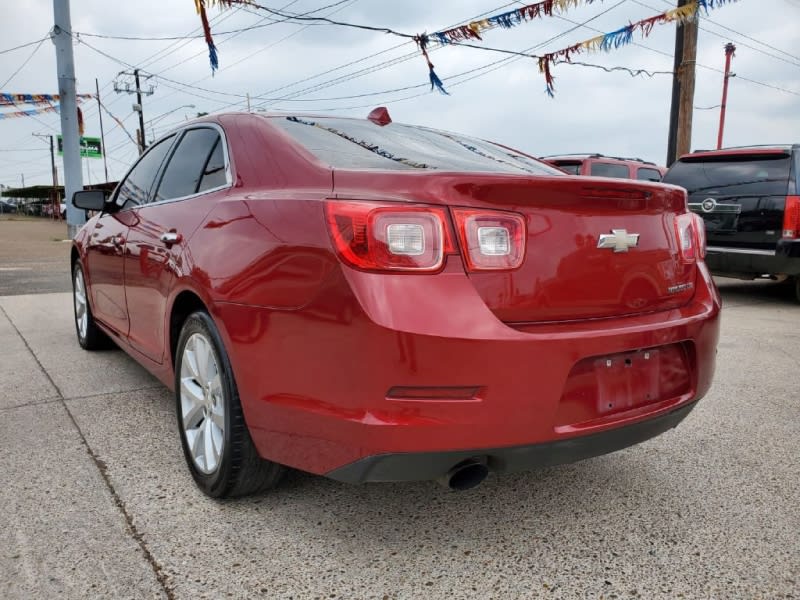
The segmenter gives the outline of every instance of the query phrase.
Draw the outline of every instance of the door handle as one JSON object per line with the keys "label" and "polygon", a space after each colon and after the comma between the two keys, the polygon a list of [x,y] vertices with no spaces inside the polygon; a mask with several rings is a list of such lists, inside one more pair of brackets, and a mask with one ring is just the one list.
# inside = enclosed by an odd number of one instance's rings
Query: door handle
{"label": "door handle", "polygon": [[168,246],[178,243],[182,240],[182,235],[174,231],[166,231],[161,234],[160,237],[161,242]]}

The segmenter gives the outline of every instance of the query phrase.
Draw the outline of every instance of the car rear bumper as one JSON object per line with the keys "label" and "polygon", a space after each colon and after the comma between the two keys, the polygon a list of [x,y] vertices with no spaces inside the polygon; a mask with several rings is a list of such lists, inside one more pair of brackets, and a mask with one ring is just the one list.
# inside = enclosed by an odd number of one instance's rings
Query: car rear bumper
{"label": "car rear bumper", "polygon": [[[405,459],[384,457],[414,455],[405,478],[424,479],[437,475],[451,459],[479,455],[492,457],[490,468],[506,469],[586,458],[636,443],[674,426],[711,387],[719,329],[720,298],[706,267],[699,266],[694,299],[681,308],[655,313],[578,322],[510,326],[495,318],[461,269],[422,279],[405,275],[382,275],[345,270],[331,279],[317,300],[297,311],[228,304],[217,305],[215,314],[228,350],[251,435],[261,456],[289,466],[342,479],[397,478]],[[660,385],[648,387],[647,369],[655,369]],[[685,365],[676,367],[676,356],[685,356]],[[471,388],[471,393],[453,392],[454,388]],[[671,379],[684,382],[671,386]]]}
{"label": "car rear bumper", "polygon": [[444,476],[456,465],[472,459],[486,464],[489,470],[495,472],[514,472],[569,463],[613,452],[646,441],[675,427],[696,407],[695,401],[662,415],[638,423],[593,434],[530,445],[498,448],[434,452],[381,454],[369,456],[324,474],[330,478],[347,483],[414,481],[437,479]]}
{"label": "car rear bumper", "polygon": [[706,258],[706,262],[709,268],[714,275],[748,278],[757,277],[763,275],[788,275],[793,276],[800,275],[800,240],[780,240],[774,250],[767,250],[725,247],[709,245]]}

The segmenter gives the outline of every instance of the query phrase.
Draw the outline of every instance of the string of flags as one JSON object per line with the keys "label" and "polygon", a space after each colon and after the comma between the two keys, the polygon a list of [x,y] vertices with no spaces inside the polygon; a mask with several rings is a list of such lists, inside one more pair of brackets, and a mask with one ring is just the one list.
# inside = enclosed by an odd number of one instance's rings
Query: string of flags
{"label": "string of flags", "polygon": [[554,52],[548,53],[538,58],[538,66],[546,81],[546,92],[552,97],[554,93],[554,78],[551,71],[551,67],[558,62],[570,62],[572,56],[587,52],[607,52],[632,43],[634,34],[638,31],[643,39],[648,37],[655,26],[675,22],[681,24],[695,20],[698,16],[701,8],[707,12],[724,4],[739,1],[737,0],[697,0],[692,3],[666,11],[662,13],[630,24],[617,30],[594,37]]}
{"label": "string of flags", "polygon": [[[60,113],[60,96],[56,94],[20,94],[0,93],[0,106],[9,106],[20,107],[20,105],[33,105],[33,108],[23,110],[0,112],[0,120],[16,118],[29,117],[49,113]],[[82,112],[79,105],[77,108],[77,117],[79,132],[81,136],[84,134],[84,121]],[[76,94],[76,101],[78,105],[85,100],[94,98],[94,94]]]}
{"label": "string of flags", "polygon": [[[34,105],[47,104],[55,104],[61,101],[59,94],[20,94],[0,93],[0,106],[17,106],[23,104],[30,104]],[[78,101],[94,98],[93,94],[77,94]]]}
{"label": "string of flags", "polygon": [[[428,67],[431,89],[449,95],[435,70],[428,51],[431,44],[446,45],[459,45],[467,42],[482,41],[484,32],[497,28],[508,29],[534,20],[557,15],[580,5],[590,5],[604,0],[542,0],[537,2],[441,31],[411,35],[391,30],[350,23],[335,22],[323,17],[304,17],[305,20],[317,20],[339,25],[388,33],[415,41]],[[648,37],[656,25],[690,22],[698,18],[700,10],[708,11],[739,0],[694,0],[687,4],[627,25],[618,29],[543,55],[520,54],[537,60],[539,70],[545,77],[547,95],[554,97],[554,79],[552,68],[556,63],[571,62],[571,57],[578,54],[601,51],[607,52],[632,43],[637,32],[644,38]],[[212,74],[218,69],[218,52],[214,44],[206,12],[207,7],[229,8],[235,4],[248,5],[266,10],[274,14],[283,14],[259,5],[253,0],[194,0],[197,11],[200,16],[211,62]]]}

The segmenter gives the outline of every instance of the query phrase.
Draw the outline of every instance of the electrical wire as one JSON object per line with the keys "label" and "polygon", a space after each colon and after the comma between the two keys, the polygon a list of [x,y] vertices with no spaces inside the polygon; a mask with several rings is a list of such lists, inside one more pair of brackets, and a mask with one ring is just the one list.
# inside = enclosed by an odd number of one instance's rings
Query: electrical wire
{"label": "electrical wire", "polygon": [[4,50],[0,50],[0,55],[8,53],[27,47],[43,42],[45,40],[49,39],[49,35],[48,35],[40,39],[36,40],[23,44]]}
{"label": "electrical wire", "polygon": [[39,50],[44,42],[48,38],[43,38],[34,49],[33,51],[14,73],[6,80],[0,85],[0,89],[4,88],[7,85],[14,79],[19,72],[23,69]]}

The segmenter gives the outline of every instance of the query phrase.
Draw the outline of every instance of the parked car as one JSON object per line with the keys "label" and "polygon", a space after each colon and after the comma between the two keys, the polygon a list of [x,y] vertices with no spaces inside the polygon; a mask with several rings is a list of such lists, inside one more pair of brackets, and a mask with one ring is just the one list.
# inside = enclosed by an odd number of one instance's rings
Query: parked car
{"label": "parked car", "polygon": [[0,214],[15,214],[17,211],[17,206],[12,203],[0,200]]}
{"label": "parked car", "polygon": [[797,297],[800,302],[800,144],[788,145],[758,146],[696,152],[683,156],[669,170],[663,181],[688,189],[689,208],[703,218],[709,244],[707,262],[713,274],[742,279],[766,277],[777,279],[792,278]]}
{"label": "parked car", "polygon": [[202,491],[216,497],[246,494],[276,485],[285,465],[347,482],[443,479],[454,490],[475,486],[491,471],[512,471],[573,461],[617,450],[660,434],[682,421],[711,386],[719,327],[720,298],[705,265],[698,219],[686,210],[686,192],[674,186],[571,177],[523,153],[457,134],[392,123],[386,110],[375,110],[367,120],[299,115],[225,114],[189,122],[148,148],[108,198],[100,191],[76,192],[73,201],[78,208],[101,211],[77,233],[71,255],[77,337],[81,347],[94,350],[110,338],[174,391],[180,436],[188,468]]}
{"label": "parked car", "polygon": [[623,158],[596,154],[581,154],[557,155],[541,157],[544,161],[568,173],[576,175],[609,177],[614,178],[624,178],[645,181],[660,182],[667,168],[636,158]]}

